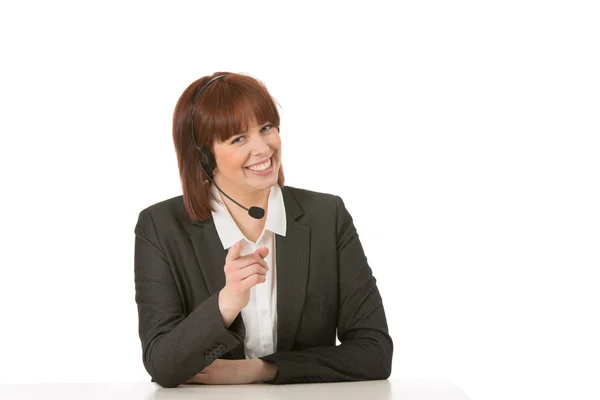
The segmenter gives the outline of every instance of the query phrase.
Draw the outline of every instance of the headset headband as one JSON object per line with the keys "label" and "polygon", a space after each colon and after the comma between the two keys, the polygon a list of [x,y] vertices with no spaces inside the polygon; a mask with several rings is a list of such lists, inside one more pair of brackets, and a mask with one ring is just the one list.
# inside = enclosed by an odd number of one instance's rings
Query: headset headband
{"label": "headset headband", "polygon": [[195,140],[194,129],[194,110],[197,102],[199,98],[202,93],[210,84],[216,80],[228,76],[226,75],[219,75],[217,76],[212,78],[203,86],[200,89],[196,94],[192,103],[190,112],[191,118],[191,134],[195,148],[199,151],[201,151],[201,148],[199,148]]}

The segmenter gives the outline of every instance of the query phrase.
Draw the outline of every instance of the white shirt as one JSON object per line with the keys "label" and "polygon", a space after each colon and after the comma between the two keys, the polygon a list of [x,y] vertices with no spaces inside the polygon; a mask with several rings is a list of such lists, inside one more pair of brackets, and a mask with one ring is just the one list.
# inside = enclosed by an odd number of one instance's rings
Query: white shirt
{"label": "white shirt", "polygon": [[[246,359],[262,357],[274,353],[277,346],[277,293],[276,276],[275,233],[285,237],[286,231],[286,215],[283,197],[281,189],[277,183],[270,188],[265,224],[264,228],[256,243],[246,238],[240,230],[223,202],[220,192],[211,184],[211,189],[219,201],[212,203],[216,210],[212,212],[214,223],[224,249],[228,249],[237,241],[242,240],[242,248],[240,256],[248,255],[261,247],[267,247],[269,252],[265,260],[269,268],[266,275],[266,282],[258,284],[251,288],[249,304],[241,312],[245,328],[245,336],[244,343]],[[243,205],[248,208],[253,205]]]}

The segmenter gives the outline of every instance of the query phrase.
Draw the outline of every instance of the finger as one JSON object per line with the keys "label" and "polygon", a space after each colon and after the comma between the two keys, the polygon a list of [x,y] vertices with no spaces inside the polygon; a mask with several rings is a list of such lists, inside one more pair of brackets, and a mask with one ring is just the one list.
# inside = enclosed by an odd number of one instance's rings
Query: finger
{"label": "finger", "polygon": [[254,252],[239,258],[236,261],[236,268],[243,269],[248,267],[254,264],[258,264],[262,265],[265,270],[268,270],[268,266],[266,262],[263,257],[262,258],[258,252]]}
{"label": "finger", "polygon": [[266,271],[264,267],[261,265],[257,263],[255,263],[240,270],[239,272],[238,279],[243,280],[254,274],[262,275],[266,275]]}
{"label": "finger", "polygon": [[268,255],[269,251],[270,250],[266,247],[262,247],[255,250],[255,251],[240,257],[237,259],[246,260],[246,259],[251,260],[255,258],[253,257],[258,257],[255,259],[263,259]]}
{"label": "finger", "polygon": [[243,290],[247,290],[256,285],[260,283],[265,283],[266,281],[266,275],[260,274],[253,274],[240,281],[242,286]]}
{"label": "finger", "polygon": [[242,247],[242,242],[240,241],[242,240],[238,241],[230,248],[226,257],[226,261],[231,261],[239,258],[240,256],[241,251]]}

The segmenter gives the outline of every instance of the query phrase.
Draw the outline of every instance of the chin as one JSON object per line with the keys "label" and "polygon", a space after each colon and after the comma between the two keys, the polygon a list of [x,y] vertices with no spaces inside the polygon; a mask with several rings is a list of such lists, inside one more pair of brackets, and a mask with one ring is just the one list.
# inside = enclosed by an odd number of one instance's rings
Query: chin
{"label": "chin", "polygon": [[256,186],[262,188],[268,188],[272,186],[276,183],[277,183],[277,176],[275,176],[275,177],[267,179],[260,183],[257,183],[253,186]]}
{"label": "chin", "polygon": [[273,176],[258,182],[258,181],[251,182],[247,183],[252,187],[260,190],[269,188],[276,184],[278,179],[278,174],[273,173]]}

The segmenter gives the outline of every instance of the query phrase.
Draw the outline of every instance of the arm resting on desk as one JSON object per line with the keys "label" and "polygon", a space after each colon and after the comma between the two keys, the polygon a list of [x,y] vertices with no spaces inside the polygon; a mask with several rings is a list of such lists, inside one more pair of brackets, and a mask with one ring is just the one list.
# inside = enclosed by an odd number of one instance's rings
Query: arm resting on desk
{"label": "arm resting on desk", "polygon": [[144,366],[155,382],[164,387],[175,387],[185,382],[208,365],[215,359],[243,342],[243,338],[223,326],[218,303],[218,292],[211,296],[203,302],[186,317],[184,311],[178,288],[166,256],[159,246],[151,214],[146,210],[141,212],[135,230],[135,252],[134,257],[136,300],[139,318],[139,333],[142,344]]}
{"label": "arm resting on desk", "polygon": [[342,345],[311,348],[299,351],[277,352],[260,359],[275,363],[279,369],[275,379],[267,383],[279,384],[303,382],[324,382],[387,379],[391,373],[393,342],[388,332],[387,323],[381,296],[376,285],[376,281],[369,266],[352,219],[341,198],[337,197],[338,212],[336,232],[337,240],[340,303],[338,322],[338,337]]}

